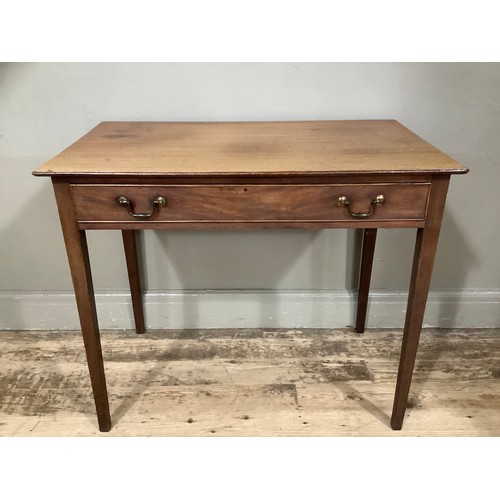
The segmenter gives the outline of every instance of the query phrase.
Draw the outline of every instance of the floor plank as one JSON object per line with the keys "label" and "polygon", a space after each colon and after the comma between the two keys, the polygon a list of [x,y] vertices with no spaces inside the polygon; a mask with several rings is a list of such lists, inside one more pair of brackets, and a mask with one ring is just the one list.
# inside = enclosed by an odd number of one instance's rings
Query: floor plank
{"label": "floor plank", "polygon": [[154,331],[138,336],[131,332],[106,331],[101,333],[113,424],[111,432],[104,435],[98,431],[81,336],[76,332],[0,332],[0,436],[500,436],[500,330],[425,330],[422,335],[403,431],[393,432],[389,425],[402,334],[401,330],[373,330],[361,335],[349,330],[308,330],[210,330]]}

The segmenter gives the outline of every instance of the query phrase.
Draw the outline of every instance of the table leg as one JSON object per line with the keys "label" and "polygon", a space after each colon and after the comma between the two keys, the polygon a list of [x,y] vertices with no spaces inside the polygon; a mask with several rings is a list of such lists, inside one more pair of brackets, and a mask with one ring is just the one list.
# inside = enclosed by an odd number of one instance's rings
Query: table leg
{"label": "table leg", "polygon": [[54,189],[56,196],[65,244],[71,272],[86,354],[88,366],[99,425],[99,429],[104,432],[109,431],[111,427],[111,422],[102,353],[90,264],[85,231],[78,230],[69,184],[62,182],[54,181]]}
{"label": "table leg", "polygon": [[364,229],[359,282],[356,324],[356,333],[363,333],[365,329],[367,307],[370,284],[374,254],[377,232],[377,228],[370,228]]}
{"label": "table leg", "polygon": [[429,201],[427,218],[425,227],[417,230],[417,234],[406,316],[397,382],[391,422],[392,430],[400,430],[403,423],[415,360],[428,294],[444,208],[449,179],[449,175],[444,177],[433,181]]}
{"label": "table leg", "polygon": [[145,330],[142,295],[139,270],[136,237],[136,231],[132,230],[122,230],[122,235],[124,247],[127,268],[134,316],[136,329],[136,334],[142,334]]}

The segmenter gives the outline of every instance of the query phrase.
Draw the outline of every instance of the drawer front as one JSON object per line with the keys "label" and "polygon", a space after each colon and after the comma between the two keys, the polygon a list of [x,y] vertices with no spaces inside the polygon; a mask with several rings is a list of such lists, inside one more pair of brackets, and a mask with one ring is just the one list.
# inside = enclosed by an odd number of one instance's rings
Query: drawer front
{"label": "drawer front", "polygon": [[[421,220],[425,218],[430,183],[379,183],[375,184],[286,185],[114,185],[103,185],[73,184],[72,189],[78,221],[83,222],[142,222],[146,225],[150,222],[266,222],[286,221],[297,222],[366,220],[375,221],[402,220]],[[123,196],[130,202],[121,205],[115,200]],[[153,214],[149,217],[135,217],[129,214],[129,209],[132,214]],[[162,196],[165,201],[164,206],[153,202]],[[379,195],[383,195],[383,203],[373,203]],[[338,202],[341,197],[345,201],[343,206]]]}

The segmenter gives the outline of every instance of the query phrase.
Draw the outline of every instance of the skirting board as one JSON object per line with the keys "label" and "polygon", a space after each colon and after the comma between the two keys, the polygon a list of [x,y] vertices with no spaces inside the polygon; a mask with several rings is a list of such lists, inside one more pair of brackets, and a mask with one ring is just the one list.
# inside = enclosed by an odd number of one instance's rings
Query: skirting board
{"label": "skirting board", "polygon": [[[356,305],[356,293],[344,291],[279,291],[181,291],[168,293],[148,292],[144,296],[146,326],[151,329],[218,328],[341,328],[354,324]],[[79,325],[74,295],[70,293],[30,293],[0,292],[0,330],[79,330]],[[491,328],[500,327],[500,290],[470,291],[430,291],[424,322],[424,327],[461,328]],[[367,323],[367,328],[403,328],[407,294],[402,292],[387,292],[375,291],[370,294]],[[130,329],[134,327],[131,303],[128,293],[98,293],[96,297],[100,327],[104,329]]]}

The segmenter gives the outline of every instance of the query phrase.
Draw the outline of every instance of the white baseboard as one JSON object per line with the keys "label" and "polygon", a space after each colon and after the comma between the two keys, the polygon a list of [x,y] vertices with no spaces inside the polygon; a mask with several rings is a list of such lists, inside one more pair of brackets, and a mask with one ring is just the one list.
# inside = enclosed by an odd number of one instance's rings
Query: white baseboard
{"label": "white baseboard", "polygon": [[[279,291],[182,291],[165,293],[149,292],[144,297],[146,323],[150,329],[213,328],[339,328],[354,325],[356,294],[345,291]],[[0,330],[38,330],[79,329],[79,325],[74,295],[70,293],[30,293],[0,292]],[[478,290],[474,291],[430,291],[424,322],[425,327],[462,328],[487,328],[500,327],[500,290]],[[387,292],[375,291],[370,294],[367,328],[401,328],[404,323],[407,294],[402,292]],[[128,293],[103,293],[95,295],[101,329],[133,329],[132,307]]]}

